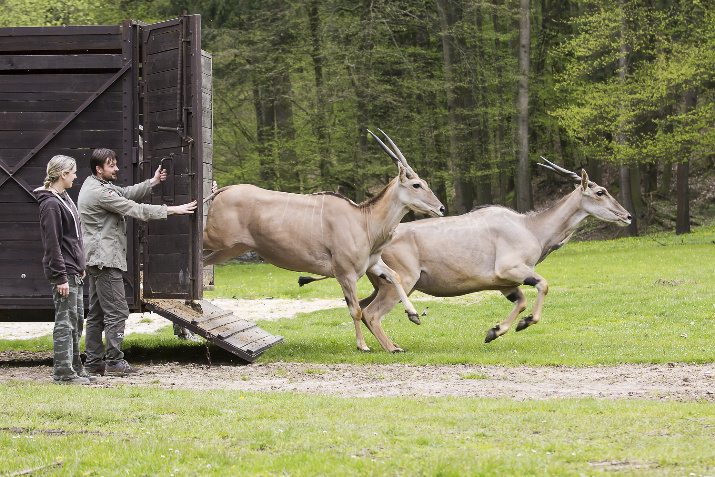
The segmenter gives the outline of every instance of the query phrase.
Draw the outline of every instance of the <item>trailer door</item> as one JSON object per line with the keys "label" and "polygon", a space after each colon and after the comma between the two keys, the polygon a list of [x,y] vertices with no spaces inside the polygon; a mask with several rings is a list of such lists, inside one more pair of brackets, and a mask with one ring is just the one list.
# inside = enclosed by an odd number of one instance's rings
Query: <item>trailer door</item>
{"label": "trailer door", "polygon": [[[207,159],[210,163],[211,121],[210,61],[202,61],[199,15],[185,15],[179,18],[155,24],[141,26],[141,49],[142,67],[140,89],[142,112],[142,152],[139,164],[139,179],[148,179],[161,164],[168,171],[167,180],[157,187],[151,199],[154,204],[180,205],[194,200],[198,200],[198,210],[192,215],[171,216],[165,221],[152,221],[146,224],[146,232],[142,238],[143,260],[143,298],[167,298],[197,300],[202,298],[203,281],[202,264],[202,247],[204,172],[204,151],[206,142]],[[203,90],[205,75],[208,79],[208,94]],[[208,65],[208,75],[203,74],[204,65]],[[201,122],[207,115],[209,123]]]}

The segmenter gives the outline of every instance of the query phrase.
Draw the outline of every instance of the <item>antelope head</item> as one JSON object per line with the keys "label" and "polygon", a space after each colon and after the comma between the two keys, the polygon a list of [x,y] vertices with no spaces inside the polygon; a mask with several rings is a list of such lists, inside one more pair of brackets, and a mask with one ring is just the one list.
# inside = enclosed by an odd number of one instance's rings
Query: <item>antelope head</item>
{"label": "antelope head", "polygon": [[443,205],[431,190],[426,182],[420,178],[409,165],[399,149],[384,131],[378,129],[385,137],[392,150],[370,130],[368,131],[381,147],[392,159],[399,169],[399,173],[397,181],[398,193],[398,197],[405,206],[418,213],[434,216],[444,216],[445,209]]}
{"label": "antelope head", "polygon": [[580,190],[581,196],[581,209],[588,214],[606,222],[616,223],[619,226],[623,227],[628,226],[631,222],[631,214],[615,200],[605,188],[589,180],[587,173],[583,169],[581,176],[573,172],[560,167],[541,157],[548,164],[537,164],[562,176],[572,180]]}

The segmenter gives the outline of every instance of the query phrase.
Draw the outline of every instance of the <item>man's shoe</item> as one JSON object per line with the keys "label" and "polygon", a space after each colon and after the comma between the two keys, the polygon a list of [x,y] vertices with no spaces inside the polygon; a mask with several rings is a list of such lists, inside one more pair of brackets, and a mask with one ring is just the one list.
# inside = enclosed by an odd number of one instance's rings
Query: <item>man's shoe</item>
{"label": "man's shoe", "polygon": [[91,384],[89,379],[79,376],[63,378],[58,379],[56,377],[54,380],[54,384],[71,385],[87,385]]}
{"label": "man's shoe", "polygon": [[104,376],[106,371],[106,366],[103,362],[102,365],[98,367],[85,367],[85,373],[89,375]]}
{"label": "man's shoe", "polygon": [[128,364],[126,360],[122,360],[112,365],[107,365],[106,370],[106,375],[111,376],[129,376],[142,374],[140,370],[133,368]]}

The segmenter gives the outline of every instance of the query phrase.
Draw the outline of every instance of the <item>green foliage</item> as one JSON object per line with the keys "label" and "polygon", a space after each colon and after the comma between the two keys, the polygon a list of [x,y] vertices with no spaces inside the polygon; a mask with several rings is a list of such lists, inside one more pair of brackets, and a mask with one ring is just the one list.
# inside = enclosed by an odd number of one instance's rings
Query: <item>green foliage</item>
{"label": "green foliage", "polygon": [[[706,2],[678,3],[663,2],[661,7],[652,6],[651,2],[639,1],[627,2],[624,11],[619,10],[617,2],[600,2],[587,2],[586,14],[571,20],[575,34],[559,46],[558,52],[566,70],[559,76],[558,88],[570,99],[554,111],[564,128],[593,154],[602,159],[612,159],[622,163],[643,163],[657,161],[676,161],[707,157],[713,150],[713,130],[707,125],[713,122],[712,72],[715,65],[715,16]],[[626,80],[621,82],[618,73],[618,60],[621,55],[621,39],[628,50]],[[683,107],[683,95],[690,91],[699,92],[699,99],[696,109],[689,111]],[[628,144],[618,144],[615,137],[621,132],[629,138]],[[621,35],[621,21],[625,27]]]}
{"label": "green foliage", "polygon": [[15,26],[59,26],[89,24],[96,23],[95,11],[99,10],[100,0],[0,0],[0,27]]}
{"label": "green foliage", "polygon": [[[0,0],[1,26],[92,24],[116,24],[128,17],[150,23],[180,15],[184,10],[202,15],[202,47],[213,55],[214,167],[219,184],[250,183],[277,190],[307,193],[319,190],[335,190],[359,202],[373,195],[397,173],[395,167],[365,131],[381,127],[395,140],[415,170],[426,179],[452,214],[481,203],[507,204],[514,198],[516,96],[519,4],[516,0],[365,1],[217,0],[107,0]],[[715,149],[715,81],[715,12],[708,1],[687,2],[636,0],[624,2],[622,11],[617,0],[531,2],[530,155],[535,160],[541,155],[572,168],[594,158],[620,164],[659,164],[688,160],[705,165]],[[627,52],[625,78],[618,77],[622,45]],[[684,107],[684,94],[697,93],[695,108]],[[442,19],[437,10],[441,3],[447,11]]]}

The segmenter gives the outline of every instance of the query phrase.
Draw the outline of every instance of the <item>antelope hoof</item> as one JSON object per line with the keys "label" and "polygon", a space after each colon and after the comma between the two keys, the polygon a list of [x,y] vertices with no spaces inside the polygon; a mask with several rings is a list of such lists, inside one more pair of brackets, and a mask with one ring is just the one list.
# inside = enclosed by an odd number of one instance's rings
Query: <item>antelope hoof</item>
{"label": "antelope hoof", "polygon": [[415,313],[414,314],[410,313],[408,313],[408,317],[410,321],[417,325],[421,325],[421,322],[419,318],[419,315]]}
{"label": "antelope hoof", "polygon": [[369,353],[372,351],[368,348],[365,348],[365,349],[358,347],[357,346],[357,350],[364,353]]}
{"label": "antelope hoof", "polygon": [[516,328],[517,332],[525,329],[529,327],[530,325],[534,324],[533,315],[530,315],[520,320]]}
{"label": "antelope hoof", "polygon": [[485,343],[488,343],[494,340],[499,337],[499,335],[497,335],[498,326],[494,328],[490,329],[487,334],[485,339]]}
{"label": "antelope hoof", "polygon": [[407,351],[397,346],[396,349],[391,351],[392,354],[400,353],[404,353]]}

